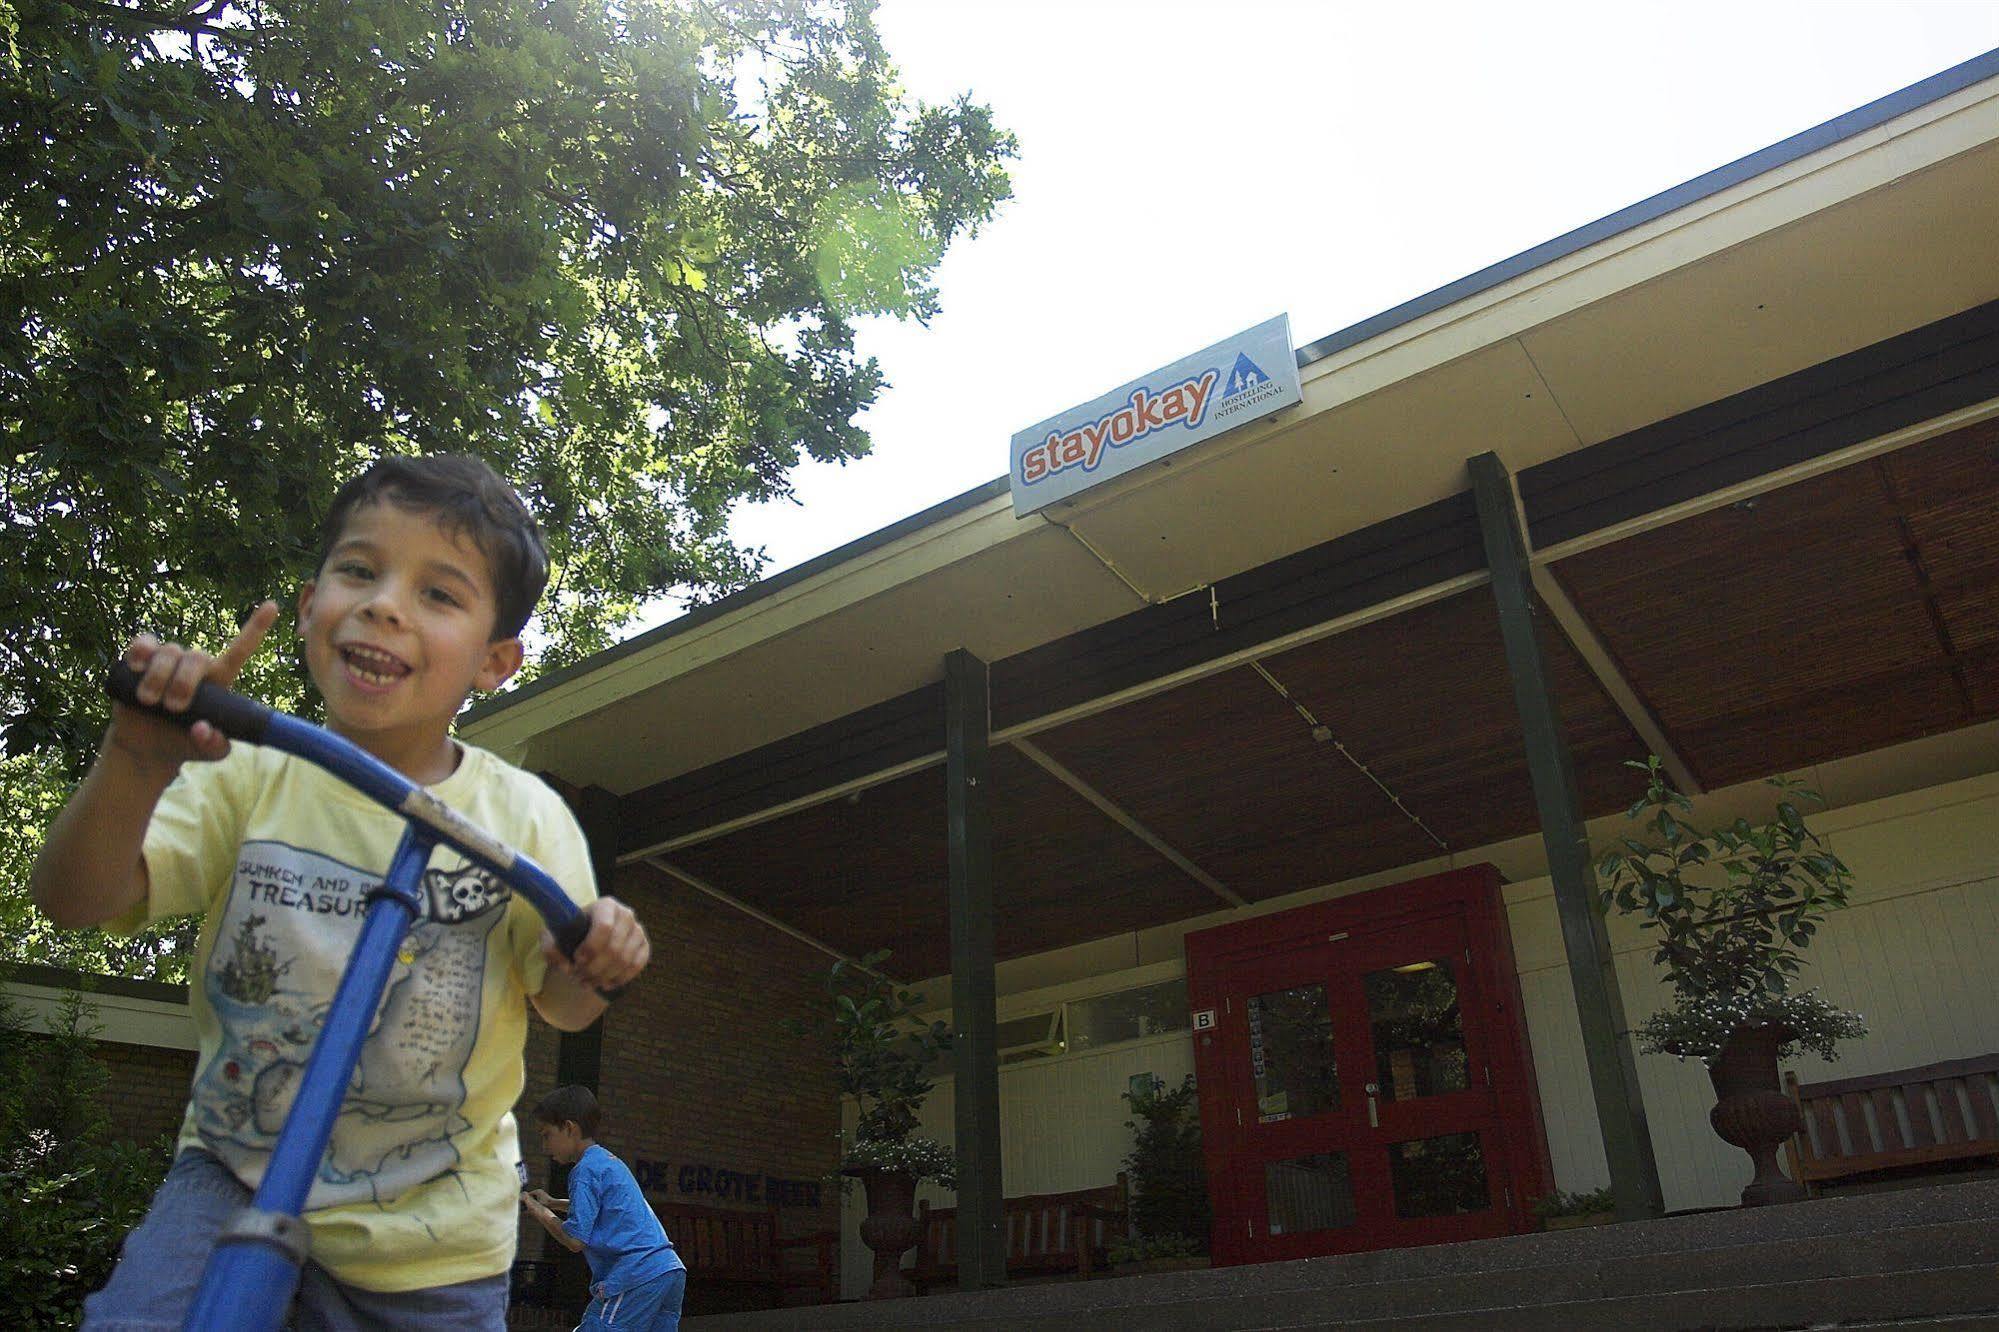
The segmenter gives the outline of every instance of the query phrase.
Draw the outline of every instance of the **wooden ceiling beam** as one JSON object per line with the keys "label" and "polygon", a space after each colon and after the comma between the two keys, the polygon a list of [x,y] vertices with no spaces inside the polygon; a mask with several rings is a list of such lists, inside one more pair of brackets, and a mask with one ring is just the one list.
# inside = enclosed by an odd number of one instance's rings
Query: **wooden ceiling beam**
{"label": "wooden ceiling beam", "polygon": [[1705,787],[1647,700],[1629,678],[1593,624],[1573,600],[1546,556],[1536,554],[1517,475],[1509,472],[1505,476],[1534,591],[1558,627],[1619,712],[1652,753],[1660,758],[1662,766],[1678,790],[1690,796],[1704,793]]}
{"label": "wooden ceiling beam", "polygon": [[1084,799],[1191,878],[1231,906],[1240,907],[1248,905],[1247,901],[1170,845],[1140,821],[1026,738],[1022,737],[1010,741],[1016,750]]}
{"label": "wooden ceiling beam", "polygon": [[681,883],[702,893],[722,904],[833,958],[874,973],[869,968],[861,967],[860,961],[815,937],[736,897],[656,855],[643,857],[643,862]]}
{"label": "wooden ceiling beam", "polygon": [[1662,766],[1677,788],[1688,796],[1702,794],[1706,788],[1639,690],[1632,684],[1591,622],[1572,599],[1551,567],[1545,564],[1531,564],[1531,577],[1537,596],[1548,609],[1550,616],[1620,713],[1652,753],[1660,758]]}

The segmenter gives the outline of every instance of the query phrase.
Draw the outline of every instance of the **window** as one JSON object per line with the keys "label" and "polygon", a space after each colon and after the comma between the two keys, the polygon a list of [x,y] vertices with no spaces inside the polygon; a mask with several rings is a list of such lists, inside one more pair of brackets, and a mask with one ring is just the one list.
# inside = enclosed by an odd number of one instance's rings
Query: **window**
{"label": "window", "polygon": [[[1048,1009],[998,1021],[995,1028],[998,1062],[1004,1066],[1190,1029],[1185,980],[1178,979],[1054,1005]],[[953,1058],[946,1053],[932,1061],[926,1070],[935,1075],[949,1075]]]}
{"label": "window", "polygon": [[996,1026],[996,1043],[999,1061],[1002,1065],[1051,1056],[1062,1052],[1065,1047],[1062,1037],[1062,1010],[1059,1006],[1050,1011],[998,1022]]}
{"label": "window", "polygon": [[1185,980],[1178,979],[1068,1003],[1068,1048],[1072,1052],[1189,1028]]}

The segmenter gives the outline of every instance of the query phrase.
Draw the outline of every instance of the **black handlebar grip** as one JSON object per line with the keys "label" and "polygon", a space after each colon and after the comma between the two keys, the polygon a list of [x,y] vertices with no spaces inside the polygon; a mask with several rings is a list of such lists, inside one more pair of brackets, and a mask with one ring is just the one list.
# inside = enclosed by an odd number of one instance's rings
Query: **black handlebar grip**
{"label": "black handlebar grip", "polygon": [[105,685],[108,694],[118,702],[163,718],[183,727],[190,727],[197,721],[206,721],[230,738],[251,743],[262,743],[272,712],[266,705],[209,682],[200,683],[188,708],[179,712],[139,702],[136,694],[141,675],[122,660],[113,663],[108,672]]}
{"label": "black handlebar grip", "polygon": [[[557,945],[566,957],[574,957],[575,952],[588,935],[591,922],[587,916],[578,911],[562,925],[552,929],[551,933]],[[617,999],[623,992],[623,987],[614,987],[609,989],[598,988],[597,993],[608,1002]]]}
{"label": "black handlebar grip", "polygon": [[576,950],[586,938],[590,927],[590,919],[579,911],[561,925],[554,928],[551,932],[557,945],[566,957],[573,957]]}

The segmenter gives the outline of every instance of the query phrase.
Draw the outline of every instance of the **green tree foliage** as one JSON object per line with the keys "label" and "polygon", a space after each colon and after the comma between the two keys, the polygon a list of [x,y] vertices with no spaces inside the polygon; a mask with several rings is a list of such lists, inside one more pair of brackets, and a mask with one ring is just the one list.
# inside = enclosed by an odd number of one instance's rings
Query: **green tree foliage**
{"label": "green tree foliage", "polygon": [[[71,776],[88,758],[106,714],[95,679],[137,627],[212,646],[263,596],[289,596],[312,560],[314,523],[337,484],[384,451],[477,451],[518,483],[550,533],[553,579],[535,634],[540,670],[603,647],[643,602],[670,592],[698,602],[743,585],[759,566],[725,531],[733,504],[782,496],[802,460],[850,460],[868,448],[853,419],[884,387],[878,366],[855,351],[856,318],[927,317],[938,308],[935,267],[950,240],[976,230],[1006,197],[1014,139],[970,100],[925,106],[903,93],[863,0],[0,0],[0,302],[19,313],[0,328],[0,726],[6,755],[56,754]],[[283,706],[310,708],[307,683],[281,642],[239,686]]]}
{"label": "green tree foliage", "polygon": [[48,1033],[29,1032],[21,1016],[0,996],[0,1198],[0,1252],[9,1256],[0,1266],[0,1326],[31,1331],[76,1327],[83,1297],[106,1281],[125,1233],[140,1219],[169,1162],[170,1143],[142,1146],[110,1140],[103,1106],[106,1074],[92,1056],[95,1021],[84,996],[71,991]]}
{"label": "green tree foliage", "polygon": [[114,937],[98,931],[67,931],[56,928],[34,908],[24,888],[44,831],[72,787],[61,754],[46,749],[0,758],[0,956],[88,973],[148,975],[175,980],[184,979],[186,961],[193,951],[199,920],[190,918],[169,922],[130,938]]}

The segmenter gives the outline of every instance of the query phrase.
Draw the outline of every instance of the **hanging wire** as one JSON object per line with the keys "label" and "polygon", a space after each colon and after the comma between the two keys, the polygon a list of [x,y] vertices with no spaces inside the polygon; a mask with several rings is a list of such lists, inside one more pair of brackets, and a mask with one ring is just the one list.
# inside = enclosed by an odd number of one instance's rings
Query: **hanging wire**
{"label": "hanging wire", "polygon": [[1363,762],[1350,751],[1315,714],[1301,702],[1257,660],[1253,659],[1248,663],[1299,715],[1311,729],[1314,739],[1331,744],[1341,756],[1370,781],[1409,821],[1442,850],[1449,852],[1451,846],[1407,806],[1399,795],[1390,788]]}

